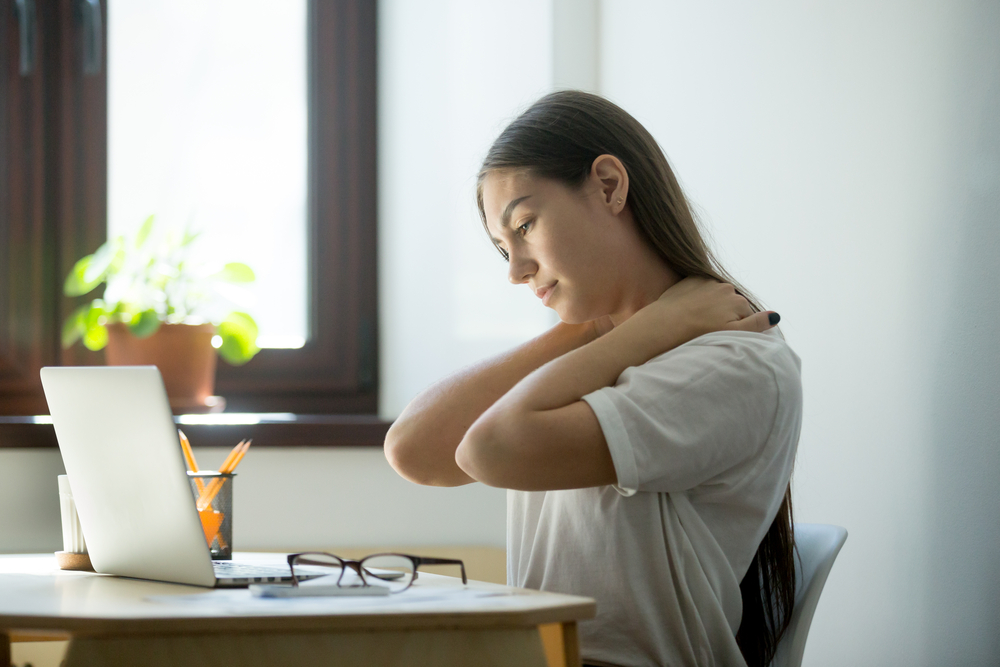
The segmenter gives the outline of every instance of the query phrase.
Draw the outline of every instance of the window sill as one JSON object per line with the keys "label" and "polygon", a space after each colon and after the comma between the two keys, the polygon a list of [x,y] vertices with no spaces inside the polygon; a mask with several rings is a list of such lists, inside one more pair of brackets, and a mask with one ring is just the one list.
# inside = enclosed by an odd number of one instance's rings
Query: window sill
{"label": "window sill", "polygon": [[[282,413],[223,413],[212,415],[175,415],[175,420],[196,447],[230,447],[243,438],[252,438],[256,447],[382,447],[387,430],[391,424],[373,415],[301,415]],[[57,442],[53,426],[47,416],[41,417],[0,416],[0,448],[57,448]]]}

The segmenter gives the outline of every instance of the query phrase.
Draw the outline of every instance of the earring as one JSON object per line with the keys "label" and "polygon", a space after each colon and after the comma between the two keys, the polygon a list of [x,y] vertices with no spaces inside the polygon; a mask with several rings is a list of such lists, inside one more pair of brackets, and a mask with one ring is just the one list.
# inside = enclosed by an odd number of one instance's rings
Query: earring
{"label": "earring", "polygon": [[617,200],[617,204],[621,204],[623,201],[623,200],[620,196]]}

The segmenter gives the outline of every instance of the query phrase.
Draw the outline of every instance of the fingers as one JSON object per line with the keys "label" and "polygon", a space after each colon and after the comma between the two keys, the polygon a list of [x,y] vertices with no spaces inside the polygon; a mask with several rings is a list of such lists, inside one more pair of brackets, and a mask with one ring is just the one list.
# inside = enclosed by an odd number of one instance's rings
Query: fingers
{"label": "fingers", "polygon": [[736,300],[737,298],[737,314],[742,318],[748,318],[754,314],[753,308],[747,299],[734,291],[733,295]]}
{"label": "fingers", "polygon": [[728,328],[734,330],[756,332],[763,332],[775,326],[780,320],[780,316],[775,311],[764,311],[749,316],[730,324]]}

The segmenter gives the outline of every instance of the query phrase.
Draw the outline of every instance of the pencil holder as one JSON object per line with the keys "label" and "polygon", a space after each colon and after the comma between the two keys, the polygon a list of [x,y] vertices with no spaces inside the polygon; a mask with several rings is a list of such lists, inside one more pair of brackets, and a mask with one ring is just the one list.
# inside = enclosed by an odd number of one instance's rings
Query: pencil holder
{"label": "pencil holder", "polygon": [[234,474],[206,471],[195,473],[188,471],[188,475],[202,527],[213,560],[232,560],[232,491]]}

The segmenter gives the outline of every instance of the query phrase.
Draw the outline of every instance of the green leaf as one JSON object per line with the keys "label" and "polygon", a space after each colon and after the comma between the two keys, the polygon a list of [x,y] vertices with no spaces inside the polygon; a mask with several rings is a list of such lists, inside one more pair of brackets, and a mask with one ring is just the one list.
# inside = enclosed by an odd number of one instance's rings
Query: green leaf
{"label": "green leaf", "polygon": [[121,242],[120,237],[107,242],[101,246],[92,254],[84,257],[77,261],[67,278],[64,287],[64,293],[68,296],[78,296],[88,293],[105,280],[118,256]]}
{"label": "green leaf", "polygon": [[93,259],[93,255],[87,255],[76,262],[66,279],[64,286],[64,294],[71,297],[83,295],[92,290],[97,285],[87,285],[84,279],[84,276]]}
{"label": "green leaf", "polygon": [[109,241],[102,245],[92,256],[92,261],[84,273],[83,277],[86,282],[95,285],[103,281],[114,263],[118,254],[122,241],[120,237]]}
{"label": "green leaf", "polygon": [[88,304],[77,308],[65,321],[62,330],[61,340],[63,348],[69,348],[83,335],[86,330],[86,326],[87,314],[92,305]]}
{"label": "green leaf", "polygon": [[256,344],[258,328],[252,317],[246,313],[238,312],[233,312],[219,325],[218,332],[222,340],[222,344],[219,348],[219,354],[229,363],[235,365],[242,365],[249,361],[259,350]]}
{"label": "green leaf", "polygon": [[93,351],[101,350],[107,343],[108,337],[107,329],[105,325],[108,318],[108,313],[105,302],[100,299],[95,299],[90,305],[87,310],[84,319],[84,327],[82,337],[84,346]]}
{"label": "green leaf", "polygon": [[102,324],[98,324],[91,327],[88,327],[83,335],[83,343],[90,351],[98,351],[106,346],[108,339],[108,335],[106,327]]}
{"label": "green leaf", "polygon": [[228,282],[237,283],[249,283],[255,281],[255,275],[252,269],[248,265],[238,262],[232,262],[226,264],[221,271],[216,273],[211,277]]}
{"label": "green leaf", "polygon": [[135,247],[138,248],[142,247],[148,238],[154,226],[155,218],[155,214],[149,216],[140,227],[135,238]]}
{"label": "green leaf", "polygon": [[194,241],[201,235],[201,231],[194,232],[189,228],[185,228],[184,234],[180,243],[180,247],[185,247],[189,245]]}
{"label": "green leaf", "polygon": [[161,324],[161,320],[155,310],[150,309],[140,313],[133,317],[129,325],[130,332],[138,338],[146,338],[154,334],[159,328]]}

